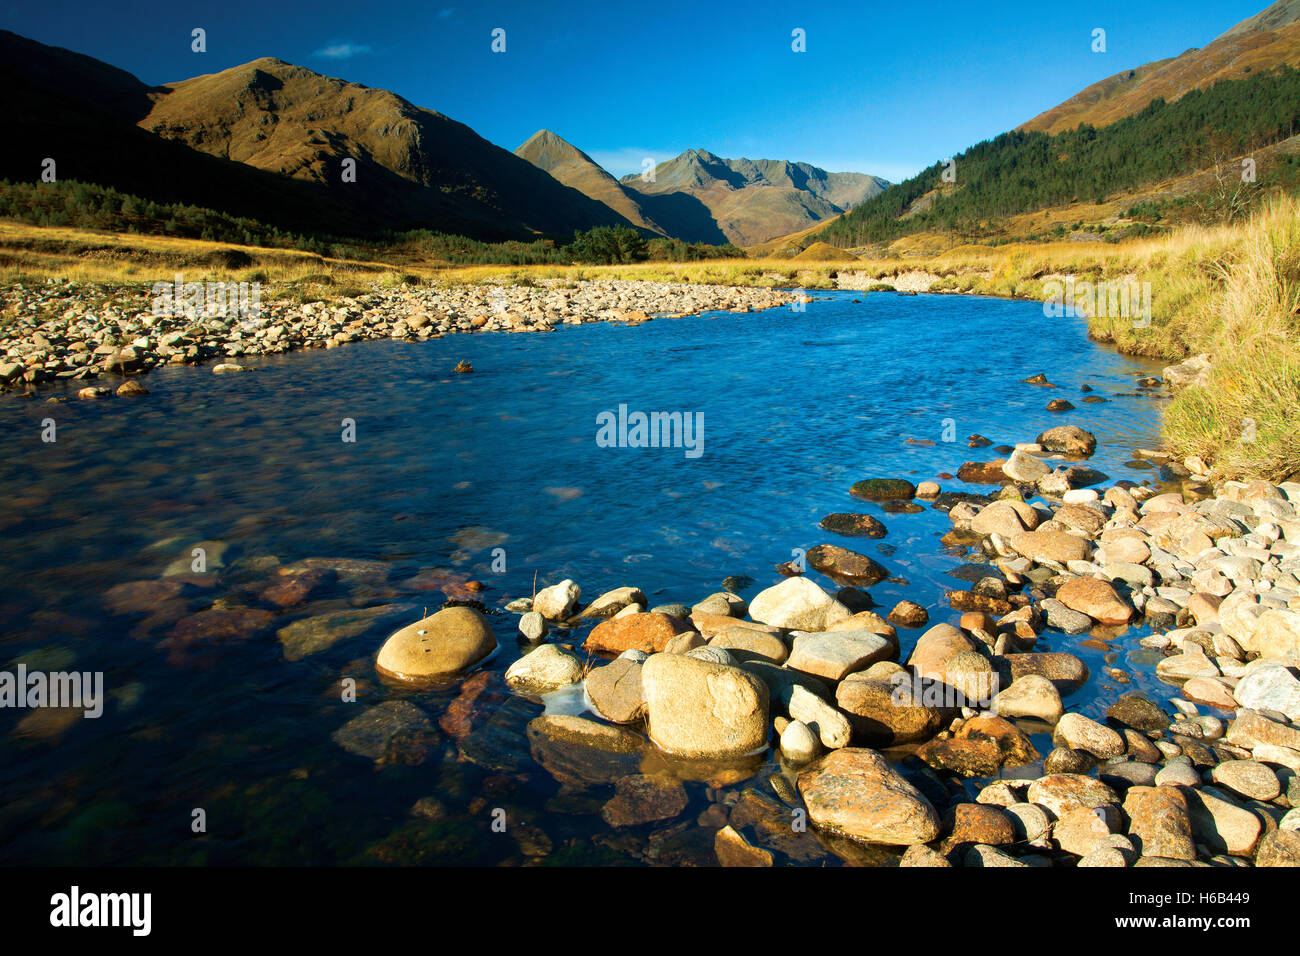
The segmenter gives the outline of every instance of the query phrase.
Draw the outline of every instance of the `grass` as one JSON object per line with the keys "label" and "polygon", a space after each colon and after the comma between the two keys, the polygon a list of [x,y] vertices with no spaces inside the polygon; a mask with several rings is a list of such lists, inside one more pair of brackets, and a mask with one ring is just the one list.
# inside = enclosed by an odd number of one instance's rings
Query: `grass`
{"label": "grass", "polygon": [[1117,242],[1020,242],[994,246],[974,244],[910,256],[822,262],[771,258],[729,259],[606,266],[455,266],[402,251],[388,261],[324,258],[313,253],[164,237],[110,234],[0,222],[0,284],[41,282],[52,277],[115,284],[167,281],[179,270],[190,280],[263,281],[266,300],[313,301],[359,295],[373,288],[415,287],[428,282],[475,284],[534,284],[544,280],[613,279],[773,287],[833,288],[850,273],[857,289],[890,283],[901,274],[920,271],[933,277],[933,290],[1042,300],[1046,280],[1069,275],[1079,280],[1128,280],[1151,283],[1153,312],[1151,326],[1137,329],[1130,318],[1092,318],[1091,335],[1128,353],[1173,361],[1204,351],[1215,357],[1210,388],[1183,390],[1165,413],[1165,443],[1171,453],[1204,457],[1219,477],[1259,476],[1279,480],[1300,475],[1300,264],[1300,200],[1282,195],[1270,201],[1244,223],[1214,226],[1187,225],[1162,236]]}

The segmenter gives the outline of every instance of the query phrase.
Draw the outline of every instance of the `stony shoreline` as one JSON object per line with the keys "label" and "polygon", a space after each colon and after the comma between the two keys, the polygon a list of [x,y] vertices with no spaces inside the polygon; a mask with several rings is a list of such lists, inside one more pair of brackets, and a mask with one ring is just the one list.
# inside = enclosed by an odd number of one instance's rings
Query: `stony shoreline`
{"label": "stony shoreline", "polygon": [[[729,772],[773,748],[782,768],[770,781],[776,798],[749,788],[700,816],[722,865],[769,865],[798,859],[799,821],[806,820],[827,848],[849,861],[908,866],[1297,866],[1300,854],[1300,483],[1227,482],[1205,498],[1123,481],[1103,490],[1074,486],[1096,477],[1078,464],[1093,454],[1097,441],[1084,430],[1064,425],[1016,447],[1008,459],[981,463],[989,495],[894,479],[868,479],[853,485],[853,496],[876,503],[925,502],[947,512],[954,530],[944,542],[984,551],[990,573],[946,598],[958,622],[930,625],[901,663],[899,632],[929,625],[926,609],[906,600],[882,617],[866,591],[889,573],[871,558],[835,544],[809,550],[807,564],[844,586],[830,593],[789,564],[777,569],[788,577],[746,601],[734,592],[718,592],[693,605],[649,606],[645,594],[629,585],[604,592],[584,606],[579,584],[568,579],[508,605],[531,649],[505,672],[505,684],[527,697],[571,702],[528,723],[530,752],[560,780],[588,774],[616,786],[602,813],[614,828],[675,820],[685,806],[681,779],[706,779],[723,788]],[[469,607],[450,607],[394,633],[378,656],[380,673],[406,682],[473,667],[497,645],[484,618]],[[1127,625],[1144,620],[1158,632],[1140,640],[1172,692],[1166,702],[1132,691],[1111,700],[1062,701],[1089,681],[1088,667],[1075,653],[1036,650],[1040,637],[1054,631],[1117,649]],[[822,527],[877,538],[887,530],[870,515],[829,515]],[[1050,732],[1054,750],[1039,754],[1028,734]],[[962,781],[988,779],[973,798]],[[1122,685],[1129,675],[1108,666],[1107,678]],[[1078,711],[1106,704],[1103,721]],[[643,768],[657,760],[671,769],[656,775]],[[471,704],[457,721],[473,724]]]}
{"label": "stony shoreline", "polygon": [[[109,376],[133,379],[163,364],[200,364],[215,361],[214,371],[240,371],[239,359],[316,348],[332,348],[349,342],[390,339],[416,341],[474,332],[546,332],[556,327],[602,321],[635,324],[657,317],[678,317],[712,311],[751,312],[808,300],[801,293],[769,288],[615,280],[541,280],[531,285],[445,285],[372,291],[359,296],[294,304],[270,302],[261,305],[259,317],[154,315],[152,287],[116,288],[66,281],[29,288],[17,284],[0,292],[0,310],[13,317],[0,328],[0,388],[32,393],[40,385],[65,381],[86,383]],[[87,398],[106,397],[112,390],[91,385],[80,393]],[[123,394],[143,394],[144,388],[128,384]]]}

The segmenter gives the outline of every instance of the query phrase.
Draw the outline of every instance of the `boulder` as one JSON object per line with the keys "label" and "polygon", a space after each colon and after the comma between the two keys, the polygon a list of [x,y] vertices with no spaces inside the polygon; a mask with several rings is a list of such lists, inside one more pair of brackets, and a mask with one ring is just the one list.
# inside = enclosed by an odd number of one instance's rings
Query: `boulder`
{"label": "boulder", "polygon": [[557,584],[544,588],[536,594],[533,600],[532,609],[551,621],[564,620],[571,616],[581,592],[580,587],[570,579],[565,579]]}
{"label": "boulder", "polygon": [[383,675],[403,681],[419,682],[433,680],[463,671],[482,660],[496,649],[497,643],[486,618],[473,608],[462,606],[445,608],[422,620],[396,631],[382,646],[376,662],[377,670]]}
{"label": "boulder", "polygon": [[553,644],[543,644],[518,659],[507,669],[504,680],[512,688],[534,694],[545,694],[563,687],[581,683],[583,679],[583,665],[576,655],[565,651]]}
{"label": "boulder", "polygon": [[644,662],[641,675],[650,739],[664,752],[690,758],[721,758],[749,755],[766,746],[769,721],[769,693],[763,681],[740,669],[681,655],[655,654]]}
{"label": "boulder", "polygon": [[814,582],[804,577],[792,577],[760,592],[750,603],[750,616],[755,621],[773,626],[808,631],[824,630],[830,625],[851,616],[848,609]]}
{"label": "boulder", "polygon": [[815,546],[807,551],[806,558],[809,566],[840,584],[861,587],[869,587],[887,578],[890,573],[872,558],[839,546],[824,544]]}
{"label": "boulder", "polygon": [[680,619],[653,612],[643,612],[613,617],[598,624],[587,637],[584,647],[590,653],[617,655],[628,650],[639,650],[648,654],[662,652],[673,638],[691,630],[690,625]]}
{"label": "boulder", "polygon": [[786,666],[791,669],[814,675],[835,683],[850,673],[863,670],[878,661],[887,659],[893,655],[894,646],[887,638],[866,630],[805,633],[795,636]]}
{"label": "boulder", "polygon": [[1118,625],[1127,623],[1134,614],[1133,608],[1121,598],[1110,584],[1100,579],[1086,576],[1073,578],[1063,583],[1057,591],[1056,599],[1068,607],[1104,624]]}
{"label": "boulder", "polygon": [[929,801],[880,754],[870,749],[848,748],[833,752],[798,777],[798,786],[813,824],[871,843],[907,846],[932,842],[941,834],[941,819]]}

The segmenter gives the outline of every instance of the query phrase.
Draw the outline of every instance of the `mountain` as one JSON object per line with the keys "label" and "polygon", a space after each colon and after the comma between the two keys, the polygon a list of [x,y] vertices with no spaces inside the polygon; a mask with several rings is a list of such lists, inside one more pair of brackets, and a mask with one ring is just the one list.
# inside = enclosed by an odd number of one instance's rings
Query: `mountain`
{"label": "mountain", "polygon": [[[419,227],[489,239],[530,238],[539,233],[560,236],[597,225],[627,224],[618,212],[562,184],[528,162],[482,139],[472,129],[432,110],[416,107],[395,94],[328,77],[271,57],[161,87],[148,87],[130,74],[91,58],[0,31],[0,105],[6,117],[7,146],[0,160],[0,175],[15,180],[36,180],[43,156],[57,158],[59,178],[99,183],[154,200],[201,205],[298,231],[353,235]],[[356,159],[356,182],[342,182],[342,160]]]}
{"label": "mountain", "polygon": [[1281,65],[1300,66],[1300,0],[1280,0],[1262,12],[1234,26],[1203,49],[1191,49],[1176,57],[1160,60],[1122,72],[1091,85],[1073,97],[1022,125],[1021,130],[1056,133],[1075,128],[1082,123],[1100,127],[1138,112],[1158,97],[1172,102],[1193,89],[1204,89],[1221,80],[1240,78]]}
{"label": "mountain", "polygon": [[691,149],[670,161],[656,165],[652,182],[643,181],[639,173],[624,177],[620,183],[640,196],[640,203],[669,234],[688,238],[680,233],[708,234],[692,241],[720,241],[718,235],[738,245],[755,245],[836,216],[886,189],[888,181],[862,173],[831,173],[809,164],[775,160],[728,160],[704,150]]}
{"label": "mountain", "polygon": [[551,131],[542,129],[515,150],[516,155],[548,173],[558,181],[611,208],[635,226],[664,236],[666,231],[650,219],[642,204],[643,198],[621,184],[587,155]]}

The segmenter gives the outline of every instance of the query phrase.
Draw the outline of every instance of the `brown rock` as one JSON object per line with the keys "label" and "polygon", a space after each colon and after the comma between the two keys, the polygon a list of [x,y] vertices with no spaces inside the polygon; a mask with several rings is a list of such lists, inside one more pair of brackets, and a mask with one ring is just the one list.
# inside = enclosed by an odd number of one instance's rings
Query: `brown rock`
{"label": "brown rock", "polygon": [[1076,577],[1065,582],[1057,591],[1056,598],[1068,607],[1085,614],[1104,624],[1116,625],[1128,623],[1134,613],[1133,608],[1119,596],[1110,584],[1100,579],[1091,577]]}
{"label": "brown rock", "polygon": [[[689,625],[679,619],[655,612],[644,612],[604,620],[593,629],[583,645],[588,652],[593,653],[616,655],[628,650],[639,650],[649,654],[663,651],[672,638],[691,629]],[[735,619],[728,618],[733,624]]]}
{"label": "brown rock", "polygon": [[728,825],[719,830],[715,836],[714,848],[720,864],[724,867],[772,867],[774,857],[770,851],[753,845],[732,827]]}

